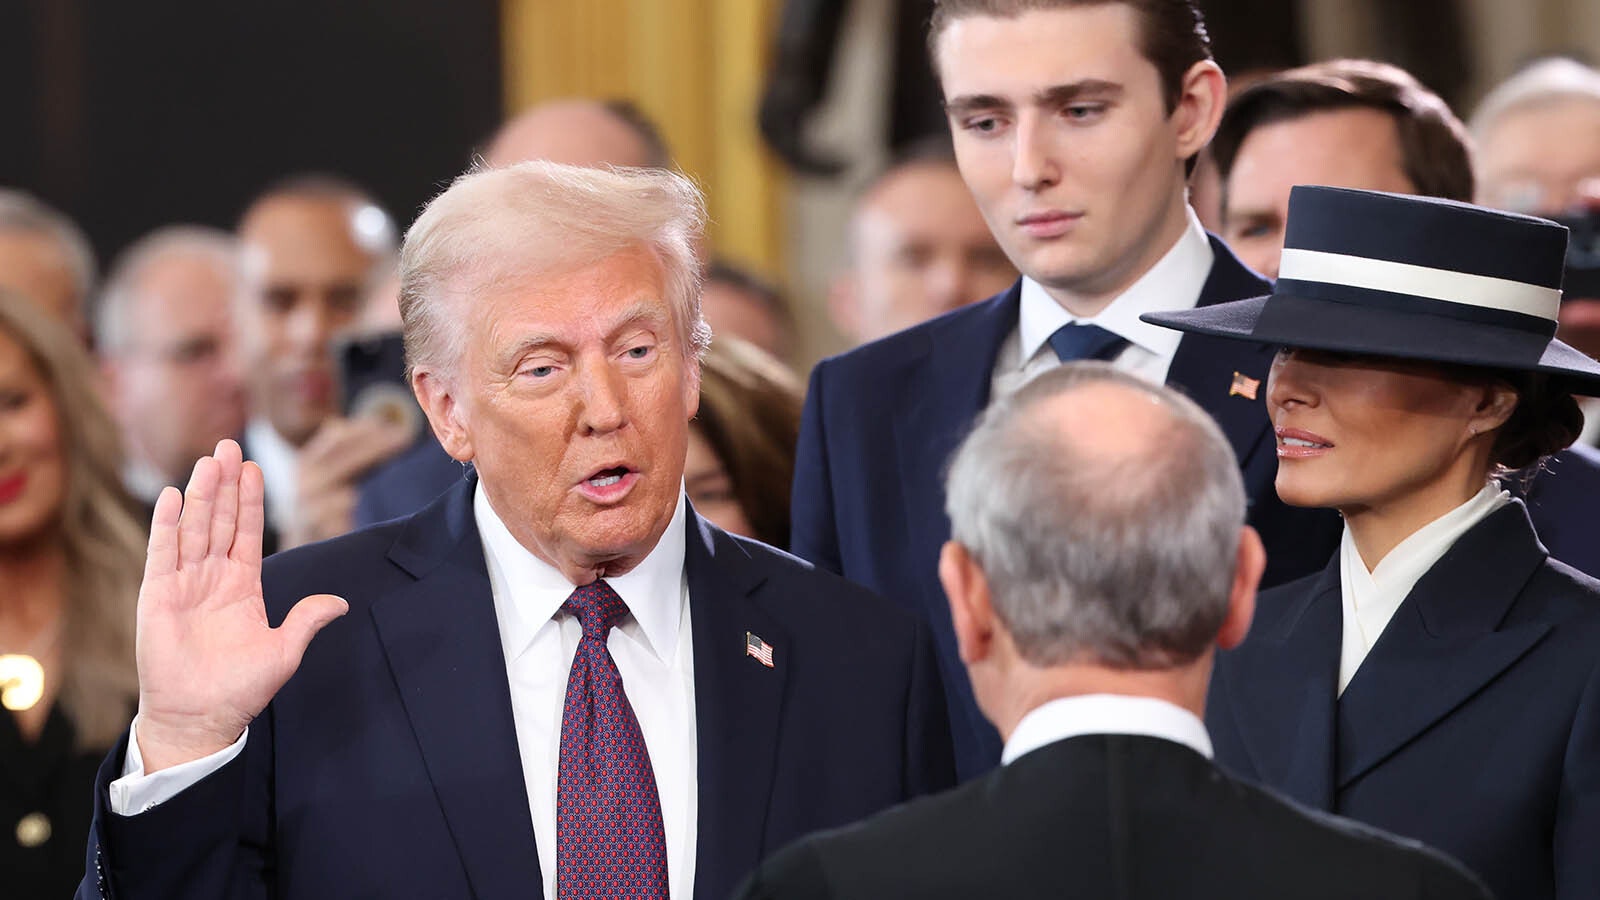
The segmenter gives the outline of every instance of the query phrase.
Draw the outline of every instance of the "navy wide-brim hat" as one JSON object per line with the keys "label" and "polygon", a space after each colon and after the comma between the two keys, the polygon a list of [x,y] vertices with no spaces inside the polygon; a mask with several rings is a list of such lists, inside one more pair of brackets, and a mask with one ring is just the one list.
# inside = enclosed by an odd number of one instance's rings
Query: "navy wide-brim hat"
{"label": "navy wide-brim hat", "polygon": [[1186,310],[1142,315],[1147,322],[1186,332],[1283,346],[1423,360],[1515,371],[1537,371],[1560,377],[1563,387],[1577,394],[1600,395],[1600,363],[1555,338],[1568,229],[1552,221],[1441,199],[1318,186],[1295,186],[1291,192],[1280,274],[1270,295]]}

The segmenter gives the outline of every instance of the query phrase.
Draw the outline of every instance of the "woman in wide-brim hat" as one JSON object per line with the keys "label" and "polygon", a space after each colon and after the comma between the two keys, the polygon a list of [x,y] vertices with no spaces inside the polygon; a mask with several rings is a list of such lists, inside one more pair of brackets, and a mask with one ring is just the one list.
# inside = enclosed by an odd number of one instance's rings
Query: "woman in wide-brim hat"
{"label": "woman in wide-brim hat", "polygon": [[1296,187],[1291,198],[1281,276],[1271,296],[1145,318],[1180,330],[1279,346],[1264,397],[1278,440],[1277,492],[1290,505],[1338,508],[1346,523],[1341,549],[1324,573],[1263,593],[1248,641],[1217,659],[1206,718],[1223,765],[1302,801],[1435,846],[1471,867],[1503,898],[1600,898],[1600,583],[1548,557],[1521,503],[1502,490],[1495,476],[1533,466],[1576,439],[1583,420],[1572,394],[1600,394],[1600,365],[1553,338],[1567,233],[1554,223],[1446,201],[1319,187]]}

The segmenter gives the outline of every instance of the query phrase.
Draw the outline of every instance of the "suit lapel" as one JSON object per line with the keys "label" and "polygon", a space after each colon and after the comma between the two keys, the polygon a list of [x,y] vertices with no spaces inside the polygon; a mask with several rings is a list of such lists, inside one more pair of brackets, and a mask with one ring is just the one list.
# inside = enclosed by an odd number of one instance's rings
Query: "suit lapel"
{"label": "suit lapel", "polygon": [[1263,782],[1312,808],[1331,809],[1333,790],[1335,705],[1342,624],[1337,557],[1310,590],[1294,597],[1273,626],[1254,636],[1227,661],[1227,688],[1237,700],[1231,703],[1243,741]]}
{"label": "suit lapel", "polygon": [[[695,713],[697,726],[698,818],[696,861],[696,898],[720,900],[738,876],[755,868],[765,851],[765,817],[772,788],[789,654],[794,649],[786,631],[749,596],[766,580],[742,546],[690,510],[687,533],[686,570],[690,594],[695,684]],[[746,652],[748,633],[773,647],[773,665],[770,669]]]}
{"label": "suit lapel", "polygon": [[472,511],[474,480],[469,479],[415,517],[389,553],[392,560],[417,580],[374,604],[371,614],[431,780],[476,897],[541,897],[542,884],[503,654],[487,571]]}
{"label": "suit lapel", "polygon": [[[1265,406],[1265,389],[1274,349],[1265,345],[1193,334],[1183,336],[1168,372],[1167,384],[1184,391],[1215,418],[1229,440],[1242,468],[1271,441],[1264,440],[1270,432],[1270,417]],[[1205,306],[1267,294],[1271,285],[1242,265],[1223,242],[1211,236],[1214,262],[1196,305]],[[1236,373],[1257,382],[1255,397],[1232,390]]]}
{"label": "suit lapel", "polygon": [[1529,579],[1547,558],[1519,501],[1494,513],[1467,532],[1415,586],[1356,673],[1339,702],[1337,785],[1342,789],[1413,740],[1466,701],[1530,650],[1550,630],[1549,624],[1535,623],[1499,630],[1499,626]]}
{"label": "suit lapel", "polygon": [[906,376],[908,401],[896,415],[896,447],[910,547],[939,548],[949,536],[950,526],[944,510],[943,469],[969,427],[988,402],[991,377],[1001,345],[1018,321],[1021,286],[1020,279],[1007,292],[978,306],[933,322],[928,332],[928,351]]}

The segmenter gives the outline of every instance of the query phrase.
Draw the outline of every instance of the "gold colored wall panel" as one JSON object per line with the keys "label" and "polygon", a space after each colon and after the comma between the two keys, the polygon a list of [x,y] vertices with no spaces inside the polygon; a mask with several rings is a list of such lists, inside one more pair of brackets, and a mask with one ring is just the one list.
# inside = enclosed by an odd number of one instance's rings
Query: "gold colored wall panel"
{"label": "gold colored wall panel", "polygon": [[765,151],[756,128],[756,110],[765,70],[774,3],[757,0],[502,0],[507,115],[540,101],[564,97],[629,98],[660,125],[679,166],[706,191],[711,220],[710,238],[714,253],[772,276],[782,271],[781,171]]}

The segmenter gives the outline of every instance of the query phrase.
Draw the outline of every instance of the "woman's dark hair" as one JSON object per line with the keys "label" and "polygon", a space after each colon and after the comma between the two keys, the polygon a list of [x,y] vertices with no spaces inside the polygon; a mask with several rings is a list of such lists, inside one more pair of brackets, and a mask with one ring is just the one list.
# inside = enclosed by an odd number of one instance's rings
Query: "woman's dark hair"
{"label": "woman's dark hair", "polygon": [[1563,384],[1540,372],[1504,372],[1496,377],[1511,384],[1518,394],[1519,400],[1510,417],[1498,430],[1491,452],[1491,461],[1503,474],[1528,469],[1538,464],[1545,458],[1572,445],[1583,429],[1583,414],[1575,398]]}
{"label": "woman's dark hair", "polygon": [[735,497],[758,540],[781,549],[789,546],[790,498],[803,397],[799,381],[780,361],[753,345],[735,338],[717,337],[701,362],[701,401],[693,423],[726,470]]}

